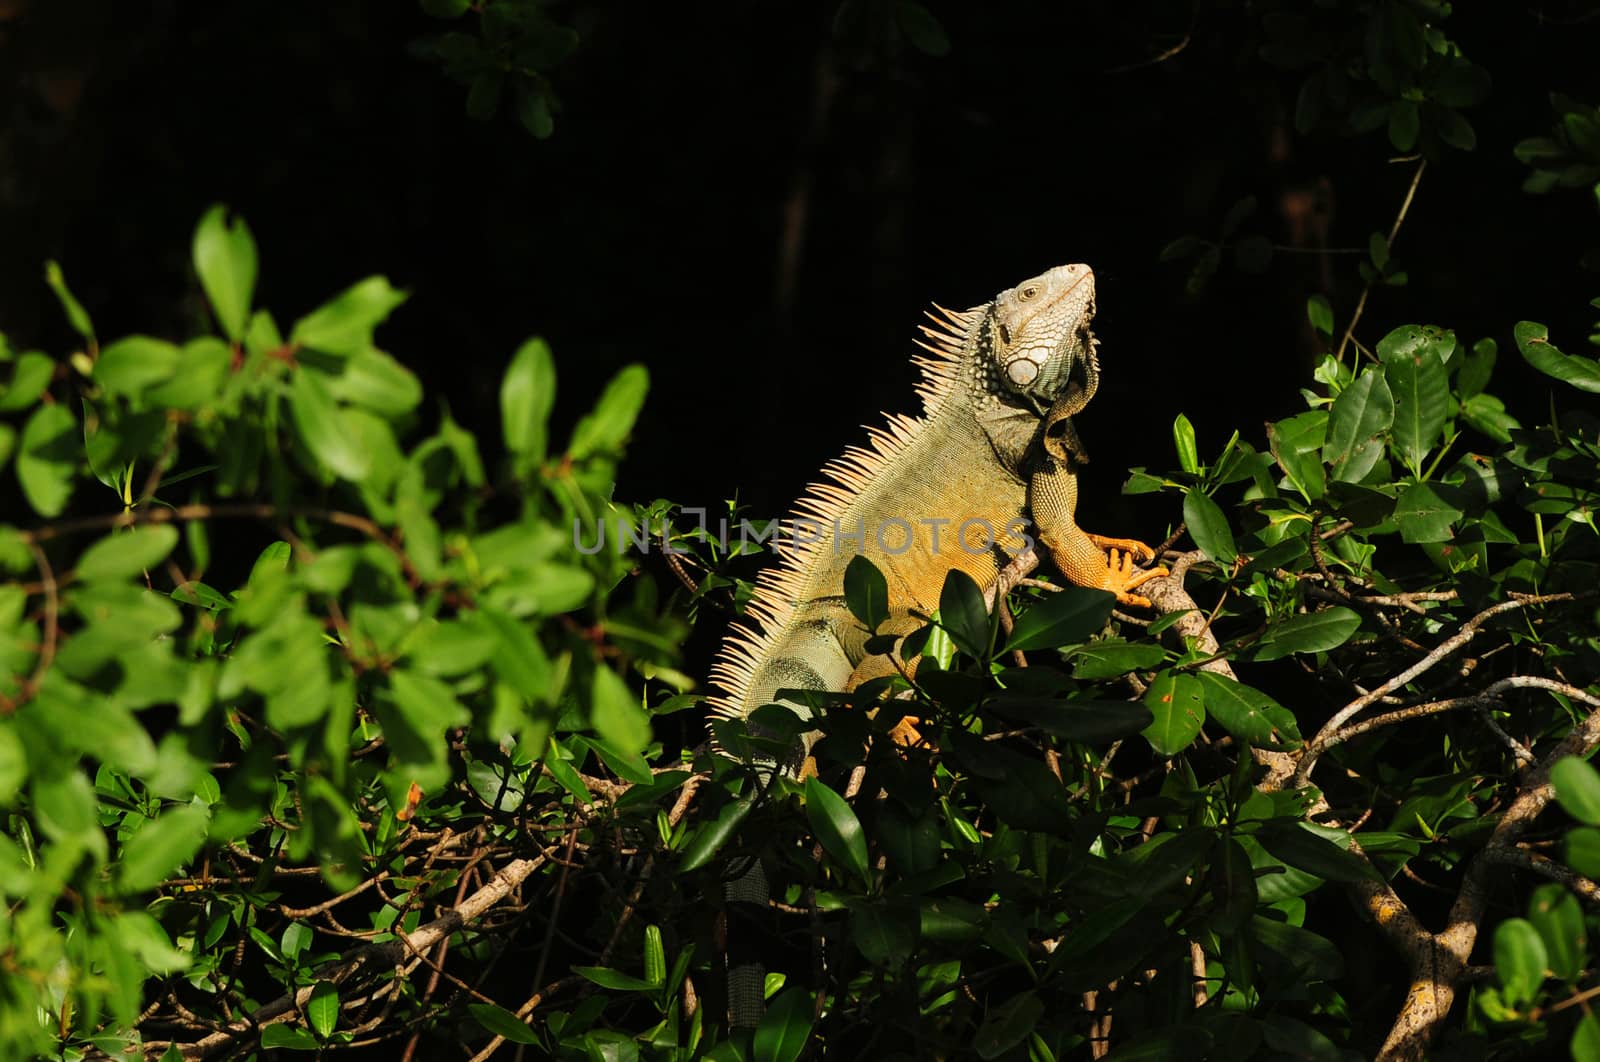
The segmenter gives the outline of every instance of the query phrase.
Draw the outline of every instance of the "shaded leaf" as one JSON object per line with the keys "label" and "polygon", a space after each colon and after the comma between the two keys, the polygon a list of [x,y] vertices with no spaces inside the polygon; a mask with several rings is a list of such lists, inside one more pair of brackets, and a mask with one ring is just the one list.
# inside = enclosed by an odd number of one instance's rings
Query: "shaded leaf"
{"label": "shaded leaf", "polygon": [[986,658],[989,646],[990,618],[986,609],[982,592],[969,574],[953,567],[946,575],[941,592],[939,610],[939,623],[963,653],[977,660]]}
{"label": "shaded leaf", "polygon": [[478,1024],[491,1033],[513,1043],[524,1044],[534,1044],[539,1042],[535,1031],[513,1012],[495,1005],[474,1003],[467,1006],[468,1012]]}
{"label": "shaded leaf", "polygon": [[1369,862],[1352,853],[1345,844],[1334,841],[1298,823],[1264,825],[1254,836],[1267,851],[1287,864],[1327,880],[1340,882],[1383,881],[1382,874]]}
{"label": "shaded leaf", "polygon": [[1027,1039],[1034,1030],[1045,1011],[1044,1003],[1035,992],[1030,990],[1013,997],[991,1011],[975,1035],[973,1049],[978,1057],[986,1060],[998,1058]]}
{"label": "shaded leaf", "polygon": [[807,778],[805,785],[806,814],[814,834],[827,852],[842,866],[853,873],[860,883],[869,884],[871,879],[865,835],[854,811],[842,797],[814,776]]}
{"label": "shaded leaf", "polygon": [[1115,602],[1115,596],[1105,591],[1075,586],[1067,586],[1033,604],[1016,619],[1011,635],[1004,648],[1006,652],[1058,647],[1084,641],[1104,628]]}
{"label": "shaded leaf", "polygon": [[752,1049],[754,1062],[794,1062],[810,1042],[814,1011],[812,999],[809,992],[795,986],[780,992],[772,1001],[754,1034]]}
{"label": "shaded leaf", "polygon": [[851,559],[845,571],[843,584],[847,605],[852,615],[870,630],[874,630],[889,616],[887,580],[881,571],[865,555],[857,555]]}

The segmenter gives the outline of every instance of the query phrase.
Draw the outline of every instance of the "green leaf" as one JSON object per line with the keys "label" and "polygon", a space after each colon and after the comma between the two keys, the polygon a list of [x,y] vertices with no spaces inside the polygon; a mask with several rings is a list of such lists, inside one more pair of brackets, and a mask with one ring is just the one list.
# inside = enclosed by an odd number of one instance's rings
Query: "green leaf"
{"label": "green leaf", "polygon": [[1003,717],[1036,726],[1048,733],[1086,744],[1104,744],[1139,733],[1151,725],[1154,716],[1139,702],[1087,700],[1062,700],[1053,698],[1005,696],[987,702],[985,708]]}
{"label": "green leaf", "polygon": [[388,673],[389,689],[396,706],[416,731],[431,740],[440,740],[447,730],[467,725],[471,720],[471,714],[454,696],[449,686],[440,680],[404,669],[397,668]]}
{"label": "green leaf", "polygon": [[341,401],[358,405],[391,419],[406,415],[419,404],[423,394],[420,382],[412,372],[388,354],[373,347],[366,347],[355,352],[345,363],[343,372],[332,380],[329,388],[332,395]]}
{"label": "green leaf", "polygon": [[1449,541],[1456,536],[1455,523],[1463,517],[1463,512],[1449,503],[1441,494],[1441,488],[1427,482],[1418,482],[1407,486],[1396,501],[1393,517],[1404,542],[1413,544]]}
{"label": "green leaf", "polygon": [[901,31],[914,48],[930,57],[942,57],[949,53],[951,45],[945,30],[930,10],[916,0],[897,0],[895,7],[895,18]]}
{"label": "green leaf", "polygon": [[602,966],[582,966],[574,965],[571,970],[586,979],[602,987],[618,991],[641,992],[648,992],[660,987],[657,983],[631,976],[613,968]]}
{"label": "green leaf", "polygon": [[1231,566],[1237,556],[1236,545],[1226,516],[1214,500],[1196,488],[1186,492],[1183,508],[1184,520],[1194,541],[1209,559],[1225,567]]}
{"label": "green leaf", "polygon": [[204,809],[192,804],[168,809],[142,827],[124,846],[118,870],[121,889],[128,893],[141,893],[155,888],[175,870],[192,859],[205,839],[209,815]]}
{"label": "green leaf", "polygon": [[1195,676],[1202,686],[1207,714],[1238,739],[1257,745],[1280,744],[1294,739],[1282,733],[1268,714],[1274,707],[1280,712],[1287,711],[1266,694],[1226,676],[1208,671],[1199,671]]}
{"label": "green leaf", "polygon": [[520,1044],[535,1044],[539,1042],[536,1032],[513,1012],[491,1004],[475,1004],[467,1004],[467,1010],[474,1020],[487,1031],[510,1042]]}
{"label": "green leaf", "polygon": [[317,1051],[321,1046],[313,1035],[307,1030],[299,1026],[284,1021],[265,1025],[261,1031],[260,1042],[262,1047],[294,1050]]}
{"label": "green leaf", "polygon": [[1539,371],[1588,393],[1600,393],[1600,359],[1565,355],[1548,341],[1548,329],[1543,325],[1523,320],[1515,326],[1514,334],[1519,350],[1526,361]]}
{"label": "green leaf", "polygon": [[[1414,148],[1420,128],[1420,117],[1417,106],[1413,101],[1402,99],[1391,102],[1388,109],[1387,133],[1391,144],[1398,151],[1404,153],[1410,152]],[[1380,263],[1379,270],[1384,267]]]}
{"label": "green leaf", "polygon": [[752,1051],[753,1062],[795,1062],[811,1040],[814,1006],[810,993],[800,987],[786,989],[775,997],[754,1033]]}
{"label": "green leaf", "polygon": [[963,653],[976,660],[986,659],[989,645],[990,620],[984,601],[983,593],[971,576],[957,568],[951,568],[946,575],[941,592],[939,610],[939,623]]}
{"label": "green leaf", "polygon": [[650,743],[652,736],[649,717],[640,705],[639,699],[616,672],[605,666],[595,666],[593,673],[591,692],[591,723],[603,740],[630,754],[638,754]]}
{"label": "green leaf", "polygon": [[1224,933],[1233,933],[1250,921],[1259,901],[1254,868],[1246,850],[1234,838],[1224,838],[1218,857],[1213,859],[1210,870],[1210,882],[1216,909],[1212,922],[1216,929]]}
{"label": "green leaf", "polygon": [[551,351],[543,339],[535,337],[524,342],[514,355],[502,381],[499,395],[503,435],[507,449],[536,465],[543,462],[547,446],[548,419],[556,393],[556,375]]}
{"label": "green leaf", "polygon": [[1122,639],[1108,638],[1086,644],[1071,651],[1074,678],[1083,680],[1115,678],[1133,671],[1158,667],[1166,658],[1166,651],[1161,645],[1151,642],[1130,643]]}
{"label": "green leaf", "polygon": [[[232,351],[223,341],[213,336],[201,336],[183,346],[175,369],[167,380],[149,387],[143,391],[141,404],[147,408],[169,407],[181,410],[195,410],[215,402],[230,374]],[[96,370],[98,376],[107,356],[103,351]]]}
{"label": "green leaf", "polygon": [[1588,827],[1578,827],[1567,832],[1564,845],[1566,863],[1579,873],[1591,878],[1600,878],[1600,829]]}
{"label": "green leaf", "polygon": [[1175,419],[1173,426],[1173,436],[1181,470],[1189,474],[1197,475],[1200,469],[1195,431],[1189,419],[1181,413]]}
{"label": "green leaf", "polygon": [[[0,725],[0,805],[11,805],[17,793],[27,779],[28,767],[25,747],[14,725]],[[0,685],[0,692],[6,688]]]}
{"label": "green leaf", "polygon": [[15,474],[27,501],[38,515],[47,519],[55,518],[64,510],[73,490],[73,477],[82,454],[75,418],[63,403],[38,406],[29,418],[23,429],[15,462]]}
{"label": "green leaf", "polygon": [[749,814],[755,803],[755,793],[749,793],[740,799],[724,805],[714,820],[701,826],[685,847],[678,869],[679,874],[687,874],[708,864],[734,834],[739,826]]}
{"label": "green leaf", "polygon": [[852,905],[849,927],[852,939],[867,961],[876,966],[898,968],[910,958],[915,948],[919,930],[919,919],[917,910],[901,903],[879,901]]}
{"label": "green leaf", "polygon": [[318,374],[302,369],[294,374],[290,392],[290,408],[294,423],[301,440],[316,460],[342,478],[358,482],[365,479],[372,470],[371,452],[359,444],[322,378]]}
{"label": "green leaf", "polygon": [[117,579],[135,576],[158,565],[176,546],[179,536],[178,530],[169,524],[138,526],[125,531],[115,531],[91,545],[80,558],[75,571],[79,580]]}
{"label": "green leaf", "polygon": [[1346,842],[1335,841],[1301,823],[1284,823],[1264,825],[1254,836],[1265,849],[1284,863],[1327,880],[1340,882],[1383,881],[1382,874],[1369,862],[1351,853]]}
{"label": "green leaf", "polygon": [[384,276],[372,276],[358,282],[296,323],[290,335],[291,344],[334,355],[352,355],[371,345],[373,332],[407,297],[405,292],[393,288]]}
{"label": "green leaf", "polygon": [[852,615],[870,630],[874,630],[889,616],[887,579],[874,563],[863,555],[857,555],[848,563],[844,576],[843,584],[847,605]]}
{"label": "green leaf", "polygon": [[32,805],[40,827],[46,836],[62,842],[84,841],[92,834],[101,838],[95,793],[89,781],[75,768],[47,777],[34,776],[31,788]]}
{"label": "green leaf", "polygon": [[1573,1062],[1600,1062],[1600,1017],[1591,1011],[1585,1014],[1579,1021],[1574,1029],[1569,1048]]}
{"label": "green leaf", "polygon": [[593,410],[577,423],[568,447],[569,455],[575,462],[597,453],[610,454],[620,451],[630,432],[641,408],[649,386],[648,370],[642,365],[634,364],[621,369],[609,382]]}
{"label": "green leaf", "polygon": [[1518,918],[1511,918],[1501,923],[1494,935],[1493,948],[1496,971],[1507,1003],[1514,1007],[1534,1000],[1544,980],[1548,962],[1546,950],[1539,932],[1531,922]]}
{"label": "green leaf", "polygon": [[1168,757],[1174,756],[1186,749],[1200,733],[1205,720],[1204,690],[1194,676],[1168,670],[1158,674],[1146,690],[1143,701],[1154,719],[1142,732],[1158,754]]}
{"label": "green leaf", "polygon": [[54,260],[46,262],[45,277],[46,282],[58,299],[70,325],[79,335],[93,342],[94,332],[90,318],[82,306],[67,287],[62,269]]}
{"label": "green leaf", "polygon": [[[470,9],[472,0],[420,0],[420,8],[427,14],[433,17],[444,19],[456,18]],[[534,1042],[530,1040],[520,1042]]]}
{"label": "green leaf", "polygon": [[1583,911],[1575,896],[1561,883],[1548,883],[1535,889],[1528,905],[1529,920],[1537,929],[1546,948],[1549,967],[1555,977],[1567,981],[1576,981],[1587,964],[1587,937]]}
{"label": "green leaf", "polygon": [[1322,450],[1322,460],[1331,465],[1332,479],[1343,482],[1359,482],[1370,472],[1384,454],[1383,437],[1394,422],[1394,400],[1384,376],[1378,371],[1367,369],[1335,399],[1329,412],[1327,438]]}
{"label": "green leaf", "polygon": [[517,93],[517,107],[518,119],[526,130],[537,139],[547,139],[553,132],[553,118],[549,98],[544,92],[524,86],[519,86]]}
{"label": "green leaf", "polygon": [[0,412],[19,411],[33,405],[47,389],[55,371],[56,362],[47,355],[36,351],[23,353],[18,359],[9,384],[0,393]]}
{"label": "green leaf", "polygon": [[1443,363],[1455,346],[1452,333],[1415,326],[1403,326],[1392,331],[1379,342],[1377,349],[1395,406],[1392,428],[1395,449],[1413,474],[1420,476],[1424,459],[1443,431],[1449,406],[1448,376]]}
{"label": "green leaf", "polygon": [[1325,295],[1316,294],[1309,297],[1307,303],[1307,317],[1308,321],[1315,331],[1326,337],[1331,337],[1334,326],[1334,318],[1330,302]]}
{"label": "green leaf", "polygon": [[1028,1038],[1045,1012],[1045,1004],[1034,991],[1030,990],[1015,996],[993,1009],[975,1034],[973,1049],[978,1058],[987,1060],[999,1058]]}
{"label": "green leaf", "polygon": [[1475,342],[1462,360],[1457,376],[1456,387],[1463,401],[1468,401],[1484,390],[1490,379],[1497,360],[1498,346],[1492,338],[1485,338]]}
{"label": "green leaf", "polygon": [[1592,826],[1600,825],[1600,772],[1587,762],[1575,756],[1566,756],[1553,765],[1549,775],[1557,800],[1567,812],[1579,821]]}
{"label": "green leaf", "polygon": [[1321,456],[1326,432],[1327,410],[1314,410],[1267,425],[1271,453],[1292,487],[1313,503],[1322,497],[1325,489],[1325,474]]}
{"label": "green leaf", "polygon": [[210,208],[197,225],[192,244],[192,257],[195,270],[220,325],[230,339],[237,342],[243,339],[250,316],[250,305],[257,276],[258,265],[256,245],[245,222],[237,217],[229,224],[226,208],[219,204]]}
{"label": "green leaf", "polygon": [[1341,605],[1311,613],[1293,616],[1272,625],[1256,645],[1255,658],[1264,661],[1277,659],[1297,653],[1317,652],[1337,647],[1349,639],[1360,626],[1360,615]]}
{"label": "green leaf", "polygon": [[659,925],[652,924],[646,927],[644,935],[644,968],[647,981],[658,987],[665,985],[667,972],[662,932]]}
{"label": "green leaf", "polygon": [[326,1040],[337,1026],[340,1007],[338,989],[333,983],[326,981],[317,981],[313,986],[312,991],[305,1008],[306,1016],[317,1037]]}
{"label": "green leaf", "polygon": [[286,960],[294,964],[311,944],[314,938],[314,929],[302,922],[292,922],[284,928],[281,937],[280,952]]}
{"label": "green leaf", "polygon": [[807,779],[805,785],[806,813],[814,834],[828,853],[863,884],[869,884],[871,879],[865,835],[853,809],[835,792],[813,776]]}
{"label": "green leaf", "polygon": [[551,664],[545,651],[533,632],[513,618],[494,609],[481,607],[473,613],[471,622],[494,639],[495,646],[491,658],[496,674],[526,699],[535,704],[547,704],[551,698]]}
{"label": "green leaf", "polygon": [[1115,602],[1115,596],[1105,591],[1074,586],[1067,586],[1034,603],[1016,619],[1011,636],[1004,647],[1006,651],[1052,648],[1084,641],[1104,628]]}

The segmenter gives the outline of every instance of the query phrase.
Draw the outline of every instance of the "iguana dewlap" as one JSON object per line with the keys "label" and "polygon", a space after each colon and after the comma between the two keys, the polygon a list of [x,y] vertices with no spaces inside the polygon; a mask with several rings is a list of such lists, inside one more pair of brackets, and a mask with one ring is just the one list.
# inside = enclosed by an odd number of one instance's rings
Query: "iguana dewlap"
{"label": "iguana dewlap", "polygon": [[[1067,579],[1080,585],[1111,590],[1126,604],[1149,605],[1132,590],[1164,571],[1136,569],[1133,561],[1152,559],[1151,549],[1137,541],[1090,536],[1076,525],[1077,466],[1085,459],[1069,419],[1091,399],[1098,384],[1097,344],[1090,330],[1096,287],[1089,266],[1062,265],[1001,293],[991,302],[964,312],[939,310],[921,345],[932,355],[913,359],[922,370],[923,417],[890,415],[885,428],[869,428],[870,445],[852,448],[822,470],[832,482],[813,483],[796,508],[810,541],[786,544],[779,564],[761,576],[748,610],[760,627],[740,627],[728,636],[710,675],[723,692],[710,701],[721,717],[745,718],[784,688],[842,691],[893,668],[889,658],[865,654],[867,633],[845,608],[844,569],[857,553],[866,554],[888,578],[890,618],[879,633],[909,633],[936,609],[947,572],[958,567],[986,587],[1010,558],[1033,540]],[[805,719],[810,709],[785,701]]]}

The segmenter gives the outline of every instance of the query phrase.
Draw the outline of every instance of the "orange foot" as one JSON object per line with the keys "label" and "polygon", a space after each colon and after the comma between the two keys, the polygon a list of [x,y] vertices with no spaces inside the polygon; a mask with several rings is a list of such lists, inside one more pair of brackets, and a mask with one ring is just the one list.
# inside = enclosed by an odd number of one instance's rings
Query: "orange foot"
{"label": "orange foot", "polygon": [[[1152,603],[1148,598],[1130,592],[1150,580],[1168,575],[1168,570],[1162,566],[1144,570],[1137,566],[1134,552],[1108,546],[1109,560],[1107,578],[1105,588],[1115,593],[1120,604],[1152,609]],[[1131,542],[1132,546],[1144,551],[1143,559],[1150,559],[1154,552],[1141,543]],[[1115,542],[1120,540],[1103,540]]]}

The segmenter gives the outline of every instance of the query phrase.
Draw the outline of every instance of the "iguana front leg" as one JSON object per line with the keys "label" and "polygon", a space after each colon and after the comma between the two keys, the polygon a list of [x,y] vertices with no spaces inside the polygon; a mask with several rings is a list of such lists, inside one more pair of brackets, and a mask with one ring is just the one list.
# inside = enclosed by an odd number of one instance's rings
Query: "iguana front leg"
{"label": "iguana front leg", "polygon": [[1057,569],[1074,584],[1115,592],[1120,603],[1149,608],[1149,599],[1131,592],[1147,581],[1167,574],[1166,568],[1139,569],[1135,561],[1154,559],[1154,550],[1139,541],[1087,534],[1074,523],[1078,490],[1076,474],[1070,464],[1047,451],[1038,455],[1028,488],[1029,505],[1039,541],[1049,553]]}

